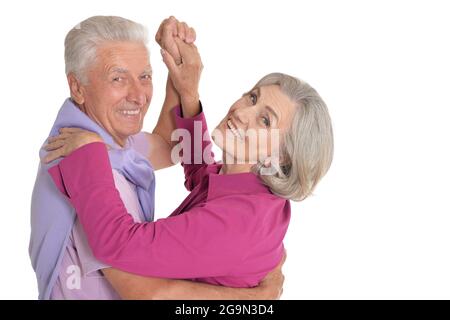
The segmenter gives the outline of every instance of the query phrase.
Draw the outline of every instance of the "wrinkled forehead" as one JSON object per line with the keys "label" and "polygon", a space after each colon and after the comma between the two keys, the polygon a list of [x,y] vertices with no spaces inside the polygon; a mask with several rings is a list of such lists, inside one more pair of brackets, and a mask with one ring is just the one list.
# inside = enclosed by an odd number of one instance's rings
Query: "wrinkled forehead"
{"label": "wrinkled forehead", "polygon": [[120,67],[127,69],[131,68],[143,71],[146,69],[151,69],[148,49],[144,44],[139,42],[119,41],[112,41],[110,42],[104,42],[98,45],[96,49],[96,54],[95,63],[99,66],[103,68],[106,66],[109,67],[113,66]]}
{"label": "wrinkled forehead", "polygon": [[256,87],[254,89],[258,94],[260,102],[262,102],[271,106],[276,109],[290,108],[294,106],[294,102],[282,91],[280,86],[276,84],[267,85]]}

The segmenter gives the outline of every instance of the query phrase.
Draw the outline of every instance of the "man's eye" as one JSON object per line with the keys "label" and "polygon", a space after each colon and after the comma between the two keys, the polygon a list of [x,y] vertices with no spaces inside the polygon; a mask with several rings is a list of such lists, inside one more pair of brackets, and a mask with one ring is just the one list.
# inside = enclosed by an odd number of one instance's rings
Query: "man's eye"
{"label": "man's eye", "polygon": [[115,82],[119,82],[123,80],[123,78],[121,77],[114,77],[113,80]]}
{"label": "man's eye", "polygon": [[269,118],[264,116],[262,119],[263,123],[266,127],[270,127],[270,120]]}
{"label": "man's eye", "polygon": [[250,93],[250,99],[253,105],[255,105],[257,102],[257,95],[254,93]]}
{"label": "man's eye", "polygon": [[150,75],[144,75],[140,78],[143,80],[151,80],[152,78],[152,76]]}

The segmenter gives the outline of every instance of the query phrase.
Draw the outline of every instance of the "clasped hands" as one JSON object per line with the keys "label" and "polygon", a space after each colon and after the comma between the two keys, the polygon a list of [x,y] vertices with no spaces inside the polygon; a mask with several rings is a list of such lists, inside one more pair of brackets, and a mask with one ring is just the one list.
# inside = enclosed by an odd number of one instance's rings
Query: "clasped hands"
{"label": "clasped hands", "polygon": [[198,88],[203,66],[199,52],[194,42],[196,38],[195,30],[184,22],[180,22],[172,16],[167,19],[163,20],[156,34],[155,38],[156,42],[160,45],[162,58],[168,69],[169,73],[169,77],[174,88],[180,97],[182,105],[198,104],[199,98]]}

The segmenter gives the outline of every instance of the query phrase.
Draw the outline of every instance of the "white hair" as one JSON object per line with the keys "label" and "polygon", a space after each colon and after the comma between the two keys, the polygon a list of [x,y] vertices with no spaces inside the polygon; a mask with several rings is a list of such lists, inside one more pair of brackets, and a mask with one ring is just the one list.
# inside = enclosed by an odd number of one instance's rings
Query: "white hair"
{"label": "white hair", "polygon": [[93,16],[83,21],[69,31],[65,39],[65,69],[66,75],[72,73],[83,83],[87,83],[87,76],[86,71],[95,62],[97,49],[103,42],[112,41],[125,41],[138,42],[147,45],[148,41],[148,33],[146,28],[142,25],[127,19],[115,16]]}
{"label": "white hair", "polygon": [[334,146],[331,120],[325,103],[313,87],[300,79],[281,73],[271,73],[260,79],[254,88],[271,85],[278,85],[280,89],[296,106],[296,111],[291,123],[290,127],[282,139],[280,155],[281,160],[279,166],[274,168],[276,174],[268,175],[261,174],[262,164],[254,167],[260,177],[273,193],[291,200],[300,201],[311,195],[318,182],[327,172],[332,162]]}

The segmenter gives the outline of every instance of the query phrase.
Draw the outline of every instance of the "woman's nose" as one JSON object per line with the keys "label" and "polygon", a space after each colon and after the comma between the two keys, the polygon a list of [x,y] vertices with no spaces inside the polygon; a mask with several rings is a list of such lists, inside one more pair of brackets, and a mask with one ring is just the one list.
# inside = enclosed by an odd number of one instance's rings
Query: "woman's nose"
{"label": "woman's nose", "polygon": [[237,121],[244,126],[247,126],[252,112],[253,111],[249,109],[251,108],[246,107],[242,107],[235,110],[234,115]]}

